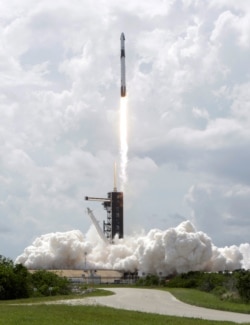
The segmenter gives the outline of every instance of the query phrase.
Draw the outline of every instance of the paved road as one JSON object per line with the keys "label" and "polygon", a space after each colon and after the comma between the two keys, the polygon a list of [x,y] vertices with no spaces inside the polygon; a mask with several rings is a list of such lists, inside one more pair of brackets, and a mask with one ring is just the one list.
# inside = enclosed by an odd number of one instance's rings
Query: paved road
{"label": "paved road", "polygon": [[107,288],[107,290],[113,291],[116,295],[71,300],[56,302],[59,303],[75,304],[99,305],[122,309],[139,311],[167,315],[196,318],[200,318],[209,320],[230,321],[237,323],[246,323],[250,324],[250,315],[215,310],[192,306],[181,302],[168,292],[164,291],[148,289],[122,288]]}

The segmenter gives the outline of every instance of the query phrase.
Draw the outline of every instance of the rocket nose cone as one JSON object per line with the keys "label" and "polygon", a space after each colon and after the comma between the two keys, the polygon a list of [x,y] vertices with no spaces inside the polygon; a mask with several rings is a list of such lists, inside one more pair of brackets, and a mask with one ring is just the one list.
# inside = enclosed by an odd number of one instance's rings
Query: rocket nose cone
{"label": "rocket nose cone", "polygon": [[121,33],[120,40],[125,40],[125,36],[124,33]]}

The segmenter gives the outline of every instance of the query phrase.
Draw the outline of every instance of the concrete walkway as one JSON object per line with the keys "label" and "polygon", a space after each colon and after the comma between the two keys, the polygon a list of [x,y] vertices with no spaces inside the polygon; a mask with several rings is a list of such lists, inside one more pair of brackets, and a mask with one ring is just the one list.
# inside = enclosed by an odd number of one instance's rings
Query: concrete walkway
{"label": "concrete walkway", "polygon": [[183,317],[198,318],[210,320],[225,321],[231,321],[237,323],[245,323],[250,324],[250,315],[244,314],[221,311],[203,308],[190,305],[181,302],[168,292],[164,291],[149,289],[123,288],[106,288],[116,294],[109,296],[86,298],[70,300],[65,300],[54,302],[53,303],[61,304],[80,305],[99,305],[122,309],[146,312],[159,314]]}

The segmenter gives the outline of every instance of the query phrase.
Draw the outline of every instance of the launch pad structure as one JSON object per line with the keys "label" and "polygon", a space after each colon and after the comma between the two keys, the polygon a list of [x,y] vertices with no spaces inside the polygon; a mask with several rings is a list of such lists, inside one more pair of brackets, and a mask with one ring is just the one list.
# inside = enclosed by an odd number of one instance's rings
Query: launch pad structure
{"label": "launch pad structure", "polygon": [[[123,238],[124,234],[123,223],[123,192],[118,192],[115,186],[113,191],[108,193],[106,198],[90,197],[86,195],[85,200],[92,201],[96,201],[101,202],[103,206],[107,213],[107,220],[103,222],[103,232],[104,236],[107,240],[107,242],[112,243],[114,238],[116,235],[120,238]],[[91,218],[93,222],[94,217],[92,211],[88,208],[88,212]],[[100,229],[98,229],[98,225],[94,221],[97,230],[102,238],[100,233]]]}

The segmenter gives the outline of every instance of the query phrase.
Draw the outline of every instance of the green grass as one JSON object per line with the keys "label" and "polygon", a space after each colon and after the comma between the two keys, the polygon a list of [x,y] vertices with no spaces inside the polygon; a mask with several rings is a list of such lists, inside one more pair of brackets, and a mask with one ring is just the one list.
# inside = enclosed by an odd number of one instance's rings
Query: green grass
{"label": "green grass", "polygon": [[183,302],[193,305],[209,308],[228,311],[250,314],[250,304],[239,303],[222,300],[218,297],[213,294],[208,293],[193,289],[171,288],[172,289],[167,289],[167,291],[171,292],[175,297]]}
{"label": "green grass", "polygon": [[234,324],[230,322],[205,321],[207,320],[194,319],[166,316],[130,311],[119,310],[107,307],[93,306],[78,306],[44,305],[23,306],[25,305],[14,306],[1,304],[0,307],[1,318],[0,316],[0,325],[24,325],[28,324],[35,325],[51,324],[56,325],[113,325],[161,325],[165,324],[172,325],[230,325]]}
{"label": "green grass", "polygon": [[[41,304],[48,301],[106,295],[114,294],[111,292],[103,289],[99,289],[84,295],[74,295],[51,297],[38,298],[7,301],[0,302],[0,325],[20,325],[24,324],[39,325],[47,324],[60,325],[83,325],[127,325],[131,324],[136,325],[145,325],[150,324],[159,325],[163,324],[172,325],[231,325],[235,323],[223,321],[212,321],[197,319],[159,315],[154,314],[131,311],[120,310],[107,307],[97,306],[79,306],[57,305],[49,305]],[[221,301],[213,295],[190,289],[168,289],[178,299],[191,304],[218,309],[227,310],[250,313],[250,305],[231,303]],[[35,303],[34,305],[24,305],[24,303]],[[38,306],[36,303],[41,303]]]}
{"label": "green grass", "polygon": [[95,289],[94,291],[83,294],[73,294],[69,295],[53,296],[41,297],[37,297],[21,299],[0,301],[0,307],[2,303],[3,304],[10,304],[8,305],[16,304],[20,304],[41,303],[49,301],[63,300],[76,299],[88,297],[93,297],[104,296],[113,295],[114,293],[108,290],[100,289]]}

